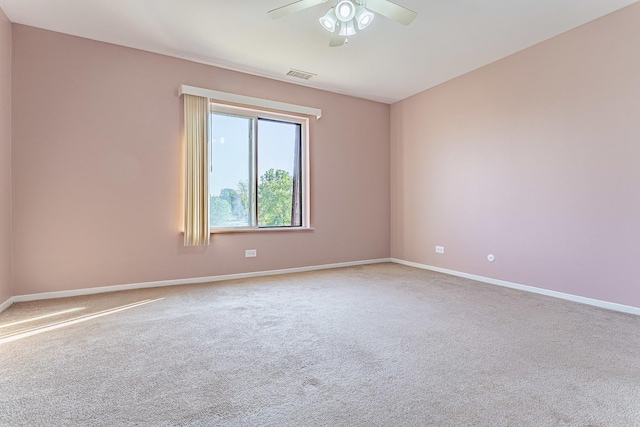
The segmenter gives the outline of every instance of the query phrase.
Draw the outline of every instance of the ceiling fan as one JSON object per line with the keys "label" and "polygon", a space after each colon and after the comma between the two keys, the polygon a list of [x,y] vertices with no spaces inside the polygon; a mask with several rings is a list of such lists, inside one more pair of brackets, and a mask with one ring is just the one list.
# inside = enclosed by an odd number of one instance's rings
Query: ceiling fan
{"label": "ceiling fan", "polygon": [[[417,17],[417,13],[387,0],[337,0],[337,4],[318,20],[323,28],[333,34],[330,43],[332,47],[341,46],[348,42],[348,37],[356,34],[356,26],[360,31],[369,26],[375,17],[374,12],[406,26],[410,24]],[[300,0],[267,12],[271,18],[276,19],[326,2],[329,0]]]}

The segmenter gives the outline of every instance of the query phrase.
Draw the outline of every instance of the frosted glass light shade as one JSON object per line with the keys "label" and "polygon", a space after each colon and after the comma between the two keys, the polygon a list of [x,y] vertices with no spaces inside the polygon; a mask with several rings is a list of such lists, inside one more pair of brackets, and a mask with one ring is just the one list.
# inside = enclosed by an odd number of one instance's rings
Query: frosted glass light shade
{"label": "frosted glass light shade", "polygon": [[335,10],[336,15],[338,20],[342,22],[347,22],[351,21],[354,17],[356,12],[356,7],[351,1],[347,0],[342,0],[336,5]]}
{"label": "frosted glass light shade", "polygon": [[319,19],[320,23],[324,29],[332,33],[335,31],[337,22],[337,16],[336,18],[335,8],[331,8],[324,16]]}
{"label": "frosted glass light shade", "polygon": [[341,22],[339,35],[343,37],[346,37],[351,36],[356,34],[356,32],[353,21],[347,21],[349,22],[342,23]]}
{"label": "frosted glass light shade", "polygon": [[362,6],[357,6],[355,14],[355,18],[357,22],[359,31],[365,28],[370,25],[373,20],[375,15],[371,12],[366,9]]}

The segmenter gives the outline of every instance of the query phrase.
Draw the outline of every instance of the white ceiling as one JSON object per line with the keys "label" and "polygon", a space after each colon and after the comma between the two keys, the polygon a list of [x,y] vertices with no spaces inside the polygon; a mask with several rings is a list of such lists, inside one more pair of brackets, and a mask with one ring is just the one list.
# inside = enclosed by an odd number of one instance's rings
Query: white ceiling
{"label": "white ceiling", "polygon": [[[0,6],[12,22],[196,61],[387,103],[395,102],[504,57],[638,1],[634,0],[394,0],[398,4],[418,12],[417,18],[408,28],[378,15],[368,28],[349,38],[348,45],[331,49],[328,45],[330,36],[318,23],[318,18],[335,4],[334,0],[276,20],[268,18],[267,11],[292,2],[294,0],[0,0]],[[285,76],[291,67],[318,75],[308,82]]]}

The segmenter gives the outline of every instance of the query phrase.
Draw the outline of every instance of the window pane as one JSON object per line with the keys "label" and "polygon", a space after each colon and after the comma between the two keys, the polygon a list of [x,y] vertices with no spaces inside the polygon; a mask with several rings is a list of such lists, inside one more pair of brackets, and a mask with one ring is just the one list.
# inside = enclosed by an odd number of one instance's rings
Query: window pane
{"label": "window pane", "polygon": [[300,144],[301,128],[299,124],[263,119],[258,119],[258,226],[266,227],[301,226],[300,203]]}
{"label": "window pane", "polygon": [[248,226],[252,225],[251,203],[252,197],[252,183],[251,176],[253,119],[214,113],[211,116],[211,139],[210,143],[211,167],[209,175],[210,211],[210,226],[215,227],[229,227]]}

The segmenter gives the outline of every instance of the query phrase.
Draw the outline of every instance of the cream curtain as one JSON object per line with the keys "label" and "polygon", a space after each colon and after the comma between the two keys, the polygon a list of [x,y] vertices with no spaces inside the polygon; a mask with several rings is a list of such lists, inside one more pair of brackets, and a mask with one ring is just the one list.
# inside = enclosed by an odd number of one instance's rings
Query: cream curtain
{"label": "cream curtain", "polygon": [[184,94],[185,163],[185,205],[184,228],[184,246],[205,246],[209,245],[210,230],[209,225],[208,158],[208,126],[209,98]]}

